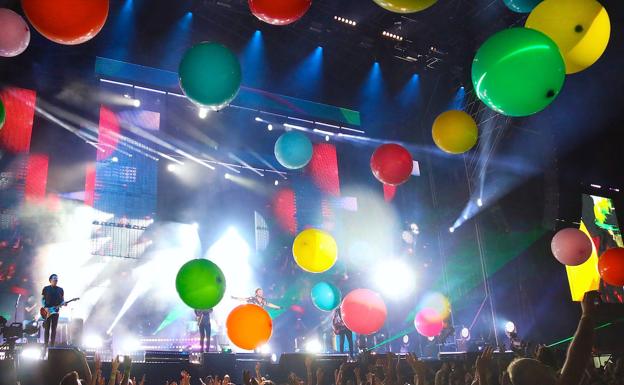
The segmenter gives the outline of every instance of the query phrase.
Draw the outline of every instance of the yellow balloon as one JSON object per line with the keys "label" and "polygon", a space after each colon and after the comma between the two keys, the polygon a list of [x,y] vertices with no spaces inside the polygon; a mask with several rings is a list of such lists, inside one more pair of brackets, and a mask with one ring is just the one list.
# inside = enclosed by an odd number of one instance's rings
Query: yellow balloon
{"label": "yellow balloon", "polygon": [[375,3],[387,10],[397,13],[412,13],[424,10],[424,9],[428,8],[437,2],[437,0],[374,0]]}
{"label": "yellow balloon", "polygon": [[461,154],[471,149],[476,144],[478,137],[478,131],[477,124],[471,116],[463,111],[457,110],[450,110],[439,115],[433,123],[432,134],[434,142],[439,148],[448,153],[455,154]]}
{"label": "yellow balloon", "polygon": [[297,264],[305,271],[313,273],[321,273],[330,269],[335,263],[337,259],[337,244],[333,237],[329,234],[321,230],[315,229],[308,229],[301,232],[295,239],[293,245],[293,256]]}
{"label": "yellow balloon", "polygon": [[609,42],[611,29],[609,16],[605,8],[598,2],[594,0],[544,0],[533,9],[526,22],[525,26],[540,31],[553,39],[560,49],[566,65],[566,73],[571,74],[584,70],[596,62],[604,52]]}

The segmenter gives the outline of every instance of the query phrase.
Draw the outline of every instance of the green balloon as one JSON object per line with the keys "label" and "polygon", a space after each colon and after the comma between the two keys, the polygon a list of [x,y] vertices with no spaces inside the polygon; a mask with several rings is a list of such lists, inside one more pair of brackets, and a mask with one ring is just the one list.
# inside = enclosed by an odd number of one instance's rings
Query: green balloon
{"label": "green balloon", "polygon": [[208,108],[217,110],[226,106],[234,99],[238,92],[241,84],[241,69],[239,61],[232,51],[223,45],[216,43],[202,42],[189,49],[185,54],[179,66],[180,86],[187,97],[195,103]]}
{"label": "green balloon", "polygon": [[220,268],[211,261],[204,259],[195,259],[184,264],[180,269],[176,277],[176,289],[180,297],[185,304],[194,309],[210,309],[217,305],[222,299],[224,295],[226,287],[226,283],[224,275]]}
{"label": "green balloon", "polygon": [[565,80],[565,64],[556,43],[544,34],[536,30],[525,28],[511,28],[497,33],[489,38],[478,50],[472,64],[472,80],[476,93],[481,100],[492,109],[507,116],[527,116],[540,111],[547,107],[559,93]]}
{"label": "green balloon", "polygon": [[4,105],[2,100],[0,97],[0,130],[3,127],[6,119],[6,113]]}

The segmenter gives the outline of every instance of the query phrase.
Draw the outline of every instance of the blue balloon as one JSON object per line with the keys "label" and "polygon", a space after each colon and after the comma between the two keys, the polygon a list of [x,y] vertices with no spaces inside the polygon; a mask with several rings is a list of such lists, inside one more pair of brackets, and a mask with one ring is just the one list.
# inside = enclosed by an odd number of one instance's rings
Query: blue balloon
{"label": "blue balloon", "polygon": [[338,288],[331,284],[326,282],[319,282],[312,288],[311,292],[311,296],[313,304],[318,308],[323,311],[331,311],[340,305],[341,301],[341,294]]}
{"label": "blue balloon", "polygon": [[290,131],[281,135],[275,144],[274,152],[279,163],[283,166],[289,169],[299,169],[305,167],[309,162],[312,156],[313,150],[312,142],[303,134],[297,131]]}
{"label": "blue balloon", "polygon": [[522,13],[529,13],[543,0],[503,0],[506,6],[510,9],[515,12]]}

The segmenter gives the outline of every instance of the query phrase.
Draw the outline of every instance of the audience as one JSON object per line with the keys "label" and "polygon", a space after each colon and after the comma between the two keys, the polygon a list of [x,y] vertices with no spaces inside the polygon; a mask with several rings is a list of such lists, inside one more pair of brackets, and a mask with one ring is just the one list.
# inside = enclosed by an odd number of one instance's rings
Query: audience
{"label": "audience", "polygon": [[[362,354],[357,362],[344,362],[333,374],[333,378],[327,375],[323,366],[317,365],[311,356],[305,359],[306,379],[301,379],[294,373],[290,373],[286,385],[489,385],[624,385],[624,358],[608,362],[604,367],[595,368],[591,354],[594,336],[594,319],[600,303],[599,292],[587,292],[582,302],[582,315],[573,339],[568,349],[563,365],[559,367],[556,353],[545,346],[539,346],[531,357],[523,356],[516,357],[511,363],[505,361],[502,355],[496,355],[493,347],[485,347],[474,362],[457,362],[427,363],[420,360],[414,355],[406,355],[404,361],[391,353],[375,360],[375,356],[369,353]],[[232,385],[229,375],[225,375],[222,380],[217,376],[209,376],[193,382],[188,372],[182,371],[179,380],[154,380],[153,384],[178,385]],[[61,381],[60,385],[103,385],[107,382],[102,373],[100,360],[96,357],[94,374],[87,373],[87,379],[81,382],[77,372],[70,372]],[[117,360],[113,360],[108,385],[145,385],[145,375],[139,383],[135,378],[126,378],[118,370],[121,363]],[[254,376],[248,371],[243,372],[243,385],[276,385],[261,374],[261,366],[259,362],[255,368]]]}

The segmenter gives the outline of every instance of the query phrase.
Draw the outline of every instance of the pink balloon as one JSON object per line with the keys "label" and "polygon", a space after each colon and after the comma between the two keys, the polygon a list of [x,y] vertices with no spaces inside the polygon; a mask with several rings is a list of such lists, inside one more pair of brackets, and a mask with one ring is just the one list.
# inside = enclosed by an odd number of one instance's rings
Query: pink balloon
{"label": "pink balloon", "polygon": [[387,315],[387,309],[383,300],[379,294],[374,291],[367,289],[356,289],[349,293],[344,299],[341,305],[340,309],[343,320],[348,329],[358,334],[369,335],[374,333],[381,329],[385,322]]}
{"label": "pink balloon", "polygon": [[424,308],[418,312],[415,318],[414,322],[416,330],[422,335],[426,337],[434,337],[439,335],[444,328],[444,324],[442,316],[435,310],[430,308]]}
{"label": "pink balloon", "polygon": [[22,53],[27,47],[30,41],[30,31],[28,26],[24,19],[20,15],[9,9],[4,8],[0,8],[0,26],[2,26],[2,31],[0,34],[0,56],[7,57],[13,57]]}
{"label": "pink balloon", "polygon": [[551,242],[551,250],[556,259],[564,265],[575,266],[579,265],[587,261],[591,255],[593,250],[592,246],[592,242],[588,236],[580,230],[575,228],[565,228],[556,233]]}

